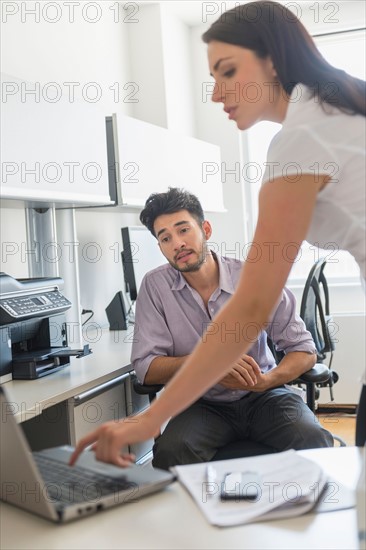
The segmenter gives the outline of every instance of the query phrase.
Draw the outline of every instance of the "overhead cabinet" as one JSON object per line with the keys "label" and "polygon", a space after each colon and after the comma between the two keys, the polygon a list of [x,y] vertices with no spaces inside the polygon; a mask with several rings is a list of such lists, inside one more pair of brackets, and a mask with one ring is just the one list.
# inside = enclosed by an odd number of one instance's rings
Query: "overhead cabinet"
{"label": "overhead cabinet", "polygon": [[2,158],[1,165],[2,178],[1,197],[9,199],[20,199],[51,204],[56,206],[110,204],[108,176],[105,116],[99,103],[95,101],[91,92],[81,100],[74,100],[70,89],[67,94],[55,83],[31,83],[3,73],[2,80],[1,133],[2,137],[1,154]]}
{"label": "overhead cabinet", "polygon": [[[107,118],[111,126],[111,131],[106,130],[106,114],[98,101],[93,102],[91,92],[82,101],[74,99],[70,90],[63,94],[56,83],[32,83],[2,73],[1,162],[1,198],[23,200],[29,204],[60,207],[106,205],[112,204],[142,207],[150,193],[166,191],[170,187],[181,187],[197,195],[206,211],[224,211],[221,177],[221,158],[218,146],[119,113]],[[107,141],[107,134],[113,142]]]}
{"label": "overhead cabinet", "polygon": [[221,177],[221,163],[220,148],[215,145],[127,116],[119,114],[114,114],[111,119],[113,131],[114,151],[116,169],[115,174],[118,205],[143,206],[150,193],[167,191],[168,187],[179,187],[188,190],[197,195],[206,211],[224,211],[223,197]]}

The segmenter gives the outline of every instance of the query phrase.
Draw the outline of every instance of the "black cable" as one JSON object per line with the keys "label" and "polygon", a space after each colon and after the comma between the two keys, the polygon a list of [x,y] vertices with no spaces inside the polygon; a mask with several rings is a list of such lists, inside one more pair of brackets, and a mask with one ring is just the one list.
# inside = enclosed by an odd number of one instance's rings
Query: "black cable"
{"label": "black cable", "polygon": [[82,309],[81,315],[84,315],[90,313],[90,315],[83,323],[82,321],[82,326],[84,326],[93,316],[95,311],[91,310]]}
{"label": "black cable", "polygon": [[135,323],[135,321],[131,319],[129,319],[131,312],[133,316],[134,319],[135,317],[132,311],[132,307],[135,302],[135,300],[133,300],[131,301],[128,294],[126,294],[127,301],[130,303],[127,305],[131,306],[129,307],[127,312],[126,315],[127,318],[129,323],[132,325],[136,324]]}

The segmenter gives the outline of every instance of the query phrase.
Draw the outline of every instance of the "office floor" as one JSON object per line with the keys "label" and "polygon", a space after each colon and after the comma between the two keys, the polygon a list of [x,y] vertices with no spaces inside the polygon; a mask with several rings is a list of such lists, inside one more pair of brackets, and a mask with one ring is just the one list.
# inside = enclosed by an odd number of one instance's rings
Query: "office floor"
{"label": "office floor", "polygon": [[345,441],[347,445],[351,445],[351,446],[355,444],[355,436],[356,416],[355,414],[339,413],[322,413],[317,415],[318,419],[323,426],[325,428],[334,434],[339,436]]}

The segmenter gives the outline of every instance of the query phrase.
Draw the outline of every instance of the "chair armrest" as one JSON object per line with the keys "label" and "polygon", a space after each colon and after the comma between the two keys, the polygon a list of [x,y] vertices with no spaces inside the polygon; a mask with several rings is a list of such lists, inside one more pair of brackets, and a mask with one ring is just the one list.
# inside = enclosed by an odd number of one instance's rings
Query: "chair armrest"
{"label": "chair armrest", "polygon": [[322,383],[326,382],[330,379],[331,375],[331,371],[329,369],[325,364],[321,363],[316,363],[310,370],[304,373],[295,380],[297,381],[307,383]]}
{"label": "chair armrest", "polygon": [[[327,366],[321,363],[317,363],[308,371],[299,376],[294,382],[315,383],[323,383],[328,381],[331,376],[331,372]],[[133,387],[135,392],[140,395],[153,395],[159,392],[164,386],[163,384],[155,384],[151,385],[145,384],[141,384],[136,377],[133,381]]]}
{"label": "chair armrest", "polygon": [[161,384],[156,384],[152,385],[142,384],[139,382],[137,378],[133,380],[133,387],[135,392],[140,395],[148,395],[153,394],[153,395],[159,392],[164,386]]}

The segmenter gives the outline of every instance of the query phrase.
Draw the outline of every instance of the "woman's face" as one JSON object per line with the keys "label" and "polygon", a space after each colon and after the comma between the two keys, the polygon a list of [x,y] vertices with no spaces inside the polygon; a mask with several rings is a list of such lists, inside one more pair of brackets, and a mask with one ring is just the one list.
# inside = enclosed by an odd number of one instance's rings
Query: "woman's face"
{"label": "woman's face", "polygon": [[213,41],[208,44],[208,57],[210,72],[215,80],[215,86],[211,101],[223,103],[224,109],[230,119],[234,120],[241,131],[249,128],[259,121],[266,120],[281,122],[285,116],[287,105],[286,96],[278,81],[272,62],[270,58],[261,59],[251,50],[241,47],[217,41]]}

